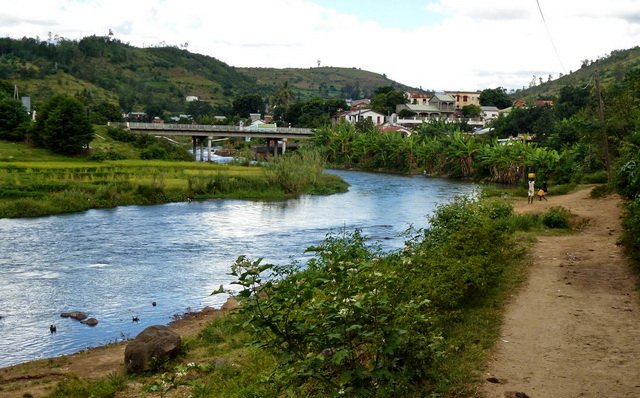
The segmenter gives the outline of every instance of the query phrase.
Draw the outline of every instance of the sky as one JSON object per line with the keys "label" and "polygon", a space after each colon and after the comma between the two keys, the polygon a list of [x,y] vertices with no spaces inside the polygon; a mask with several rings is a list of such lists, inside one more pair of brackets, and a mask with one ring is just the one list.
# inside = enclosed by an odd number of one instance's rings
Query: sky
{"label": "sky", "polygon": [[425,90],[477,90],[500,87],[516,89],[526,86],[535,78],[552,79],[579,69],[583,60],[595,60],[615,50],[627,49],[640,44],[640,0],[293,0],[0,0],[0,36],[14,38],[31,37],[46,40],[50,35],[75,40],[92,35],[105,36],[111,31],[119,41],[140,47],[171,45],[185,47],[191,52],[212,56],[232,66],[243,67],[308,68],[322,66],[358,68],[382,74],[400,83]]}

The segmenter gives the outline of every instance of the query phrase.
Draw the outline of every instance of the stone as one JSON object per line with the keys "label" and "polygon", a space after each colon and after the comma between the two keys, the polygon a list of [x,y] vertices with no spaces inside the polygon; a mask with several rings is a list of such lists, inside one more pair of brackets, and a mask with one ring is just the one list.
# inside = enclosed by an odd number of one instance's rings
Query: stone
{"label": "stone", "polygon": [[86,313],[78,311],[73,311],[69,312],[62,312],[60,316],[64,318],[70,318],[75,319],[79,321],[81,321],[87,318],[88,316]]}
{"label": "stone", "polygon": [[154,325],[146,328],[134,339],[128,343],[125,349],[124,360],[127,373],[139,373],[151,370],[156,366],[176,357],[178,355],[181,345],[181,339],[179,335],[166,326],[162,325]]}
{"label": "stone", "polygon": [[80,322],[86,325],[93,327],[97,325],[98,324],[98,320],[95,318],[89,318],[85,320],[81,320]]}

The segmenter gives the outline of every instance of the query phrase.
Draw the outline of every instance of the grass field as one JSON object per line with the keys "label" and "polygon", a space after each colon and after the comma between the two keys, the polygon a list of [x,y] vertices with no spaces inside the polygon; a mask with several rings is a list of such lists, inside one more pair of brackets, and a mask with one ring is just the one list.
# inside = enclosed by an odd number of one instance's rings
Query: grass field
{"label": "grass field", "polygon": [[[90,161],[85,158],[67,158],[21,144],[0,141],[0,218],[15,217],[29,217],[82,211],[92,208],[108,208],[123,205],[165,203],[169,202],[221,198],[236,198],[266,200],[279,200],[302,193],[329,193],[346,190],[346,185],[333,176],[324,175],[313,184],[309,184],[300,192],[286,194],[280,183],[269,178],[264,167],[206,163],[131,159],[121,160]],[[135,157],[137,149],[127,147],[122,143],[102,138],[96,138],[96,149],[117,145],[125,146],[118,151]]]}

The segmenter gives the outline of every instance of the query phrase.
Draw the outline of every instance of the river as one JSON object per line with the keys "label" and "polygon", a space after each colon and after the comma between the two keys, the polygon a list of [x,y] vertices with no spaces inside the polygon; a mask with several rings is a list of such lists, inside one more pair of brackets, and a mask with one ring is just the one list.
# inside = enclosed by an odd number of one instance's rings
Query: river
{"label": "river", "polygon": [[[253,258],[264,257],[265,261],[279,263],[305,259],[304,249],[321,242],[327,233],[360,228],[366,236],[386,250],[400,249],[405,242],[401,234],[411,225],[418,228],[427,226],[427,217],[438,204],[445,203],[455,196],[472,192],[475,187],[470,184],[418,176],[399,176],[333,170],[351,185],[348,193],[325,196],[307,196],[281,202],[257,202],[234,200],[220,200],[147,206],[130,206],[65,215],[24,219],[0,219],[0,367],[42,358],[52,357],[135,337],[146,326],[169,323],[175,315],[209,306],[219,307],[226,297],[209,295],[221,284],[227,286],[232,279],[228,274],[230,266],[240,254]],[[99,320],[98,326],[90,327],[68,318],[61,318],[59,313],[72,310],[82,311]],[[49,324],[57,325],[57,334],[49,333]],[[132,322],[132,316],[139,317],[139,322]]]}

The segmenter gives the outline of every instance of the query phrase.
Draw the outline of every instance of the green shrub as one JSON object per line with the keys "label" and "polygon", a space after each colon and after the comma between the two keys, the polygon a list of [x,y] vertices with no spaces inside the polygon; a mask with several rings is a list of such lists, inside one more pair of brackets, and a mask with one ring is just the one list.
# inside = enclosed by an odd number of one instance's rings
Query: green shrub
{"label": "green shrub", "polygon": [[629,253],[636,261],[636,267],[640,262],[640,198],[628,201],[625,205],[625,216],[623,219],[624,232],[623,237],[623,241]]}
{"label": "green shrub", "polygon": [[560,206],[561,207],[553,207],[547,212],[543,215],[542,220],[543,225],[549,228],[560,229],[566,229],[570,228],[570,221],[571,213],[566,209]]}
{"label": "green shrub", "polygon": [[583,175],[581,179],[581,182],[585,184],[596,184],[594,183],[600,184],[607,183],[608,181],[608,175],[606,170],[603,170],[599,171],[588,174]]}
{"label": "green shrub", "polygon": [[107,134],[112,138],[117,141],[128,143],[135,142],[137,138],[136,136],[125,129],[111,126],[107,126]]}
{"label": "green shrub", "polygon": [[615,192],[615,188],[607,184],[603,184],[595,187],[591,190],[590,195],[591,198],[601,198],[605,197],[614,192]]}
{"label": "green shrub", "polygon": [[[443,331],[458,319],[461,310],[485,297],[496,285],[505,268],[516,257],[509,220],[513,217],[511,206],[500,203],[485,203],[459,198],[450,204],[439,208],[430,220],[432,227],[425,231],[418,231],[402,251],[385,254],[366,244],[366,239],[357,231],[339,236],[329,236],[319,247],[309,248],[317,255],[302,267],[296,263],[282,266],[267,264],[241,256],[231,268],[242,290],[236,295],[242,300],[241,311],[245,330],[252,332],[257,343],[275,355],[279,362],[272,372],[270,381],[278,396],[353,396],[362,397],[427,396],[434,391],[434,366],[444,356],[455,351],[448,344]],[[223,330],[210,330],[208,339],[221,341]]]}

